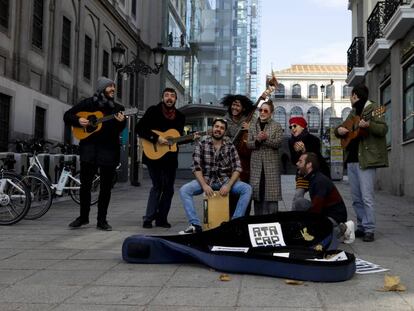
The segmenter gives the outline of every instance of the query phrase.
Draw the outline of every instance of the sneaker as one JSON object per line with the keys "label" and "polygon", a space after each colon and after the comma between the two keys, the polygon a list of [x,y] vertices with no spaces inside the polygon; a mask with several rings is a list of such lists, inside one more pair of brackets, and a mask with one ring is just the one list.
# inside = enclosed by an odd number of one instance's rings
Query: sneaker
{"label": "sneaker", "polygon": [[69,227],[72,228],[78,228],[82,226],[83,225],[89,224],[89,220],[85,220],[80,217],[77,218],[69,224]]}
{"label": "sneaker", "polygon": [[348,220],[350,221],[345,222],[346,227],[347,227],[345,232],[344,234],[344,238],[343,243],[348,244],[349,244],[353,243],[355,239],[354,223],[352,220]]}
{"label": "sneaker", "polygon": [[184,230],[179,232],[180,235],[189,234],[199,233],[203,231],[202,230],[201,226],[193,224],[191,224]]}
{"label": "sneaker", "polygon": [[152,226],[152,221],[144,221],[143,224],[143,228],[150,229],[154,226]]}
{"label": "sneaker", "polygon": [[358,228],[355,232],[355,237],[358,238],[363,238],[365,235],[364,231],[359,229]]}
{"label": "sneaker", "polygon": [[157,222],[156,220],[155,225],[156,227],[169,228],[171,228],[171,224],[166,221],[164,222]]}
{"label": "sneaker", "polygon": [[365,242],[373,242],[375,240],[374,235],[374,233],[370,232],[366,232],[363,238],[364,243]]}
{"label": "sneaker", "polygon": [[110,225],[105,221],[103,222],[98,222],[96,226],[97,229],[105,231],[112,231],[112,226]]}

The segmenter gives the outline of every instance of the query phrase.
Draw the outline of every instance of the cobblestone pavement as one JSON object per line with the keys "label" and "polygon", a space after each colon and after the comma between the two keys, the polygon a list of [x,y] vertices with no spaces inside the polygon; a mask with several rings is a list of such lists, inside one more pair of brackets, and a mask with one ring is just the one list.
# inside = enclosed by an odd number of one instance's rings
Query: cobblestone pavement
{"label": "cobblestone pavement", "polygon": [[[78,206],[69,199],[54,203],[50,211],[40,219],[34,221],[24,220],[14,226],[0,226],[0,310],[159,310],[389,310],[414,310],[414,271],[413,267],[414,244],[414,198],[396,197],[381,193],[377,195],[377,229],[375,243],[366,243],[358,239],[351,245],[340,244],[342,249],[355,253],[357,257],[380,265],[389,269],[389,274],[401,276],[401,282],[408,287],[406,292],[380,292],[376,290],[383,286],[384,273],[365,275],[356,275],[349,281],[337,283],[317,283],[307,282],[298,286],[287,285],[283,279],[253,275],[231,274],[228,282],[219,281],[220,273],[203,265],[195,264],[141,265],[124,263],[121,257],[121,246],[124,239],[133,234],[175,234],[187,226],[184,213],[178,198],[178,187],[187,180],[178,180],[169,219],[172,229],[142,229],[142,219],[151,182],[147,178],[141,187],[132,187],[125,183],[117,185],[113,193],[108,219],[114,230],[110,232],[96,231],[96,208],[92,211],[90,224],[78,230],[70,230],[66,225],[78,215]],[[289,210],[294,189],[293,176],[282,176],[284,201],[280,210]],[[350,207],[350,196],[347,181],[337,183],[348,207]],[[353,211],[349,210],[350,218],[355,220]],[[196,201],[201,208],[201,196]]]}

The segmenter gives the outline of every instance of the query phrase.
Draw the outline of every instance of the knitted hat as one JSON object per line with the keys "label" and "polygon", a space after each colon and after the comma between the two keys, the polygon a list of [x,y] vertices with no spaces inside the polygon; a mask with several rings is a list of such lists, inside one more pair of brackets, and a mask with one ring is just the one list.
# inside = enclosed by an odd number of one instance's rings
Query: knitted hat
{"label": "knitted hat", "polygon": [[302,128],[306,128],[307,127],[307,123],[305,119],[302,117],[293,117],[289,119],[289,124],[291,124],[289,125],[296,124],[302,127]]}
{"label": "knitted hat", "polygon": [[99,77],[97,81],[97,87],[96,91],[98,95],[99,94],[103,92],[107,87],[111,85],[115,85],[115,82],[112,80],[108,78],[104,77]]}

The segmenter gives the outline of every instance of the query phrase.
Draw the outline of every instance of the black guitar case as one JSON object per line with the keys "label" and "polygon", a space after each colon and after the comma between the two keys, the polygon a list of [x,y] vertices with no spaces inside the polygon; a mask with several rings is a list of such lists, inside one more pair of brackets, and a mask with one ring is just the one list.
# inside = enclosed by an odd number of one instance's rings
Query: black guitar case
{"label": "black guitar case", "polygon": [[[199,262],[218,270],[226,272],[256,274],[302,280],[328,282],[334,282],[347,280],[351,278],[355,271],[355,259],[354,255],[336,249],[338,242],[332,233],[332,224],[330,220],[320,215],[303,212],[284,212],[276,214],[259,216],[249,216],[231,220],[214,229],[195,234],[166,236],[151,236],[135,235],[125,239],[122,249],[122,255],[124,260],[131,263],[174,263]],[[341,260],[327,261],[327,259],[341,252]]]}

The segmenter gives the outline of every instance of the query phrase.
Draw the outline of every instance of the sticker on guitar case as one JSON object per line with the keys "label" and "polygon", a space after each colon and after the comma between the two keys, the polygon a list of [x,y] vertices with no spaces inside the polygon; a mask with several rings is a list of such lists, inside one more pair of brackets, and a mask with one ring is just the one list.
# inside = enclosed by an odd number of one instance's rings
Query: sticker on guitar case
{"label": "sticker on guitar case", "polygon": [[277,247],[286,246],[283,236],[280,223],[274,222],[276,223],[249,224],[248,223],[249,234],[250,240],[253,247],[266,247],[270,246],[273,247]]}

